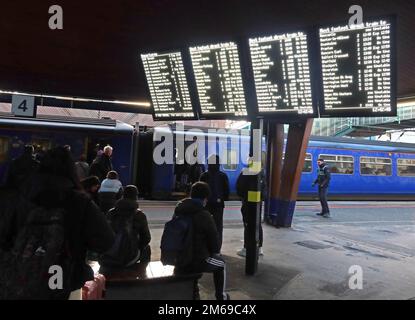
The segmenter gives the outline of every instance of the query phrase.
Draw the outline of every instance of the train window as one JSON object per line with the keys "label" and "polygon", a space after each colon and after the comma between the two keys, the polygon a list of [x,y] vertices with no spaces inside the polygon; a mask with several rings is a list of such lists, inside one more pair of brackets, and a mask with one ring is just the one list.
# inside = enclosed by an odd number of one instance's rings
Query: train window
{"label": "train window", "polygon": [[[306,153],[305,158],[305,160],[302,172],[312,172],[312,155],[310,153]],[[284,162],[285,156],[285,151],[282,156],[282,162]]]}
{"label": "train window", "polygon": [[392,172],[392,166],[391,162],[392,162],[390,158],[368,157],[360,157],[360,171],[361,175],[374,175],[387,176],[391,176]]}
{"label": "train window", "polygon": [[305,158],[305,160],[302,172],[312,172],[312,155],[308,153],[306,153]]}
{"label": "train window", "polygon": [[0,163],[2,163],[6,161],[8,157],[9,143],[9,138],[5,137],[0,137]]}
{"label": "train window", "polygon": [[237,155],[237,151],[235,150],[225,150],[225,153],[227,153],[223,156],[226,156],[226,163],[223,164],[223,168],[224,170],[233,171],[237,169],[238,168]]}
{"label": "train window", "polygon": [[399,158],[401,159],[397,159],[397,163],[398,175],[401,176],[411,177],[415,177],[415,159],[409,159]]}
{"label": "train window", "polygon": [[320,158],[324,159],[327,164],[329,165],[330,171],[333,174],[353,174],[354,170],[354,160],[353,156],[339,155],[334,155],[320,154],[319,157]]}

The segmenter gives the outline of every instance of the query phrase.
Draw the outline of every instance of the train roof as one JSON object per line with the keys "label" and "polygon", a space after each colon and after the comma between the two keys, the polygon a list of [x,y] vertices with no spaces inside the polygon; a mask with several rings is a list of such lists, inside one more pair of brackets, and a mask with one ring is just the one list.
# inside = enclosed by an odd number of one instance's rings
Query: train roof
{"label": "train roof", "polygon": [[329,147],[335,145],[341,144],[340,148],[349,149],[355,149],[357,148],[362,149],[379,150],[399,152],[400,151],[411,152],[415,152],[415,144],[409,143],[393,142],[374,140],[361,139],[338,137],[333,137],[311,136],[309,146],[318,146],[320,147],[325,146]]}
{"label": "train roof", "polygon": [[122,133],[131,133],[134,131],[134,127],[128,124],[112,119],[102,119],[80,118],[56,116],[44,115],[39,115],[35,118],[26,118],[16,117],[8,113],[0,113],[0,125],[5,126],[16,126],[34,128],[53,128],[63,130],[87,130],[102,131]]}

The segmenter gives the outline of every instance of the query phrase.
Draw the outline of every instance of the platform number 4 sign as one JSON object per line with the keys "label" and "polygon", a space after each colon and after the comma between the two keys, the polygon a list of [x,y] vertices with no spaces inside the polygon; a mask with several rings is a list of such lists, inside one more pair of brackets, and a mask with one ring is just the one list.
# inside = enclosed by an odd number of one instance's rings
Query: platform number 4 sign
{"label": "platform number 4 sign", "polygon": [[13,95],[12,100],[12,112],[15,116],[34,117],[36,116],[36,114],[35,97],[31,96],[17,95]]}

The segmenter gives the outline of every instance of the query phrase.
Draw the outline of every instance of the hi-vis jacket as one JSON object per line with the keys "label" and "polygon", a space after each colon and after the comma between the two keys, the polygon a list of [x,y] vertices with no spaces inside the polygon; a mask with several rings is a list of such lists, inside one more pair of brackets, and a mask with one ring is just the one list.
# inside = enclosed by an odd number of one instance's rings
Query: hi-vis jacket
{"label": "hi-vis jacket", "polygon": [[330,182],[331,176],[329,168],[326,164],[321,164],[323,165],[319,166],[318,173],[318,175],[314,183],[318,184],[321,187],[328,187]]}

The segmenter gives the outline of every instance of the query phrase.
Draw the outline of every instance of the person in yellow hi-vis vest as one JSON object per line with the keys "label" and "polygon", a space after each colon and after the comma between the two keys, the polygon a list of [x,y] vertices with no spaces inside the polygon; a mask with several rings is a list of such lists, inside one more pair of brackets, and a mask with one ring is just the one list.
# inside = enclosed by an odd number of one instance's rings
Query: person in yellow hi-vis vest
{"label": "person in yellow hi-vis vest", "polygon": [[[240,174],[237,180],[236,185],[236,190],[238,195],[241,199],[242,203],[241,210],[243,220],[244,228],[244,247],[236,252],[238,255],[244,257],[246,256],[246,250],[248,211],[248,190],[256,190],[257,176],[259,173],[261,184],[261,190],[265,189],[264,188],[264,178],[262,170],[254,170],[254,162],[252,158],[248,158],[248,167],[243,169]],[[263,251],[262,247],[263,243],[263,235],[262,224],[259,224],[259,255],[263,255]],[[263,193],[261,191],[261,198]]]}

